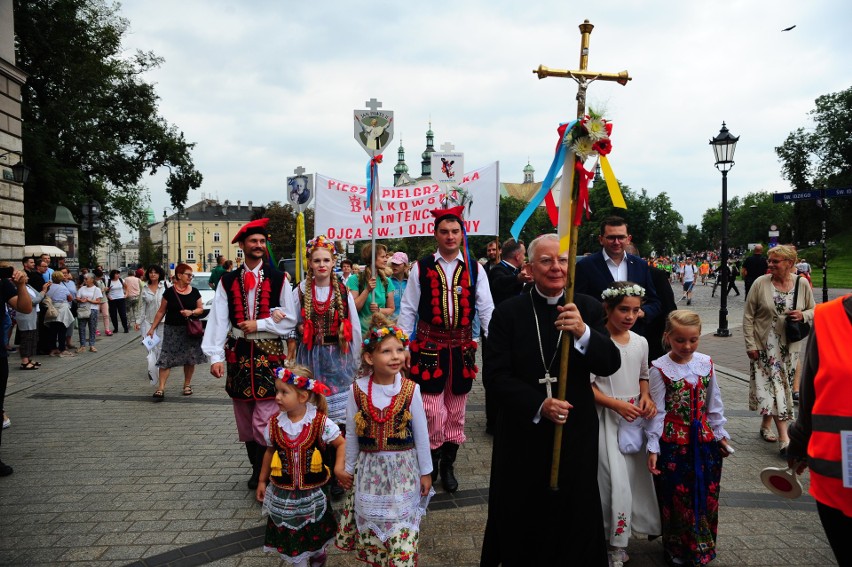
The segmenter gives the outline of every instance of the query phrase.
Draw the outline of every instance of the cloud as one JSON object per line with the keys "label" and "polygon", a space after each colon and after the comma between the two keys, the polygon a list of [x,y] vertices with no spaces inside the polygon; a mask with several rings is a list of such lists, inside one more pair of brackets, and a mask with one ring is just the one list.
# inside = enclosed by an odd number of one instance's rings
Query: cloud
{"label": "cloud", "polygon": [[[353,139],[352,111],[374,96],[395,112],[396,137],[381,175],[389,181],[401,136],[410,170],[417,174],[430,117],[438,145],[451,140],[471,169],[499,159],[502,181],[519,181],[528,158],[542,179],[552,158],[556,126],[576,112],[575,85],[568,79],[539,80],[530,72],[539,65],[576,69],[579,59],[579,25],[586,17],[596,26],[591,36],[589,68],[609,73],[628,69],[633,79],[627,86],[598,82],[589,87],[589,103],[604,107],[614,123],[612,164],[622,183],[653,196],[665,191],[688,224],[699,224],[704,211],[721,200],[720,180],[708,143],[724,121],[741,139],[728,185],[731,197],[761,190],[788,191],[773,150],[791,130],[806,124],[816,96],[849,88],[851,41],[841,14],[848,9],[840,0],[821,0],[805,4],[783,0],[768,4],[741,1],[706,3],[615,0],[583,7],[563,2],[372,2],[368,11],[342,0],[300,3],[263,1],[255,2],[135,0],[124,2],[121,12],[131,23],[127,49],[152,50],[166,61],[147,78],[157,84],[161,114],[198,144],[193,158],[205,178],[201,191],[234,202],[239,198],[260,203],[284,198],[285,178],[297,165],[338,178],[360,181],[367,157]],[[162,176],[148,182],[155,212],[168,203]],[[797,29],[783,34],[779,30],[795,23]]]}

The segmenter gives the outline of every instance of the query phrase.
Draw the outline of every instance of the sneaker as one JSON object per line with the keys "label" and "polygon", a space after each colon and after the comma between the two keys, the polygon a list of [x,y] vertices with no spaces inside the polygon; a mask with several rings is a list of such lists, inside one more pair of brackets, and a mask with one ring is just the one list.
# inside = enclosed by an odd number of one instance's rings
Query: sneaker
{"label": "sneaker", "polygon": [[6,429],[10,427],[11,425],[11,421],[10,419],[5,412],[3,414],[2,429]]}
{"label": "sneaker", "polygon": [[687,306],[688,304],[688,306],[692,304],[692,300],[690,299],[688,299],[686,303]]}

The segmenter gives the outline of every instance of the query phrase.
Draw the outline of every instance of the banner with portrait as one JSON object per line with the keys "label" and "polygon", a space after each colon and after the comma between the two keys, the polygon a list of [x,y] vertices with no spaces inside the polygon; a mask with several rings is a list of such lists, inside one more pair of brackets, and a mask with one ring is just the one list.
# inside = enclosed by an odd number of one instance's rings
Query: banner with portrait
{"label": "banner with portrait", "polygon": [[[467,194],[465,214],[465,222],[468,235],[497,235],[499,206],[499,162],[494,163],[464,174],[457,184],[443,185],[430,180],[423,183],[400,187],[381,187],[378,201],[376,238],[403,238],[433,234],[433,218],[429,211],[442,207],[442,201],[448,193],[455,197],[458,188]],[[315,235],[324,234],[334,240],[365,240],[372,238],[372,216],[366,199],[367,189],[363,183],[351,183],[328,177],[318,173],[315,177]]]}

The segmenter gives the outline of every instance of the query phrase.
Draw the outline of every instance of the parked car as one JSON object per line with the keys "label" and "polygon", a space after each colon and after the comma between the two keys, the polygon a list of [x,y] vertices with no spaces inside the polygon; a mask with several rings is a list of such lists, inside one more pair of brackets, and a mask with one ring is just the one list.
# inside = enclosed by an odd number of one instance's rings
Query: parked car
{"label": "parked car", "polygon": [[295,278],[296,258],[290,258],[288,259],[282,259],[278,261],[278,269],[281,271],[286,272],[289,276],[291,283],[295,282]]}
{"label": "parked car", "polygon": [[192,286],[199,290],[203,305],[203,313],[201,317],[202,321],[206,321],[207,317],[212,306],[213,300],[216,292],[209,286],[209,279],[212,272],[195,272],[192,282]]}

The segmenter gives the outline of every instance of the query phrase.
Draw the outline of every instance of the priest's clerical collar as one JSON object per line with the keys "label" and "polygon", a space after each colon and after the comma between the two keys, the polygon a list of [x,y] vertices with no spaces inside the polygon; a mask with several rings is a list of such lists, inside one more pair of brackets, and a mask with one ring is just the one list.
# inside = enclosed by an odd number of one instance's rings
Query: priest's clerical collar
{"label": "priest's clerical collar", "polygon": [[548,296],[540,291],[537,285],[535,285],[534,288],[537,294],[541,297],[545,299],[548,305],[555,305],[559,303],[564,294],[564,290],[557,296]]}

